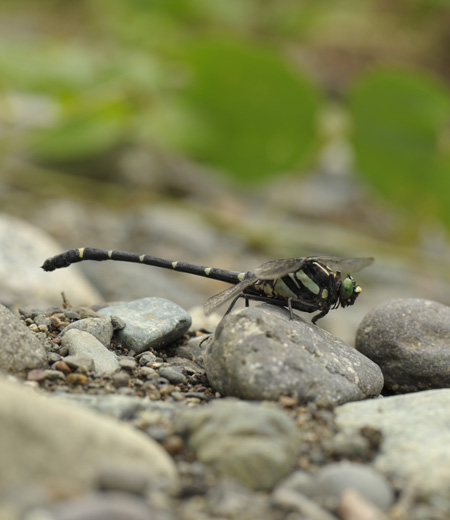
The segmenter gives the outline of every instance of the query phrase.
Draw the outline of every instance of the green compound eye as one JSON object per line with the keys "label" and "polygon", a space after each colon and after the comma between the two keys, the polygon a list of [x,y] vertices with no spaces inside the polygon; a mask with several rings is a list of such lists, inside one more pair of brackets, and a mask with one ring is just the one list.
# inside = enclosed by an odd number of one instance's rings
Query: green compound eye
{"label": "green compound eye", "polygon": [[352,295],[354,290],[353,279],[350,277],[346,277],[343,281],[340,288],[340,297],[345,300],[349,299]]}

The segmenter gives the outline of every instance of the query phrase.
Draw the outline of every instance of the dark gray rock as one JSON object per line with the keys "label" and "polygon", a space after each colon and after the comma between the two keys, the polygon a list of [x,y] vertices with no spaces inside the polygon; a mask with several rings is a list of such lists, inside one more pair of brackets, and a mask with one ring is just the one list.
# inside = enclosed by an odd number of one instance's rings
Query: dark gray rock
{"label": "dark gray rock", "polygon": [[124,328],[116,332],[118,340],[126,347],[140,353],[152,348],[163,348],[172,343],[185,334],[191,325],[191,319],[188,313],[171,301],[160,298],[144,298],[135,301],[103,308],[98,312],[107,317],[116,316],[125,321],[126,324]]}
{"label": "dark gray rock", "polygon": [[0,369],[7,371],[13,371],[17,372],[29,370],[35,368],[42,368],[47,366],[46,350],[34,333],[28,330],[21,320],[4,306],[0,305]]}
{"label": "dark gray rock", "polygon": [[233,399],[225,399],[218,401],[214,401],[200,408],[185,411],[175,419],[175,427],[177,432],[186,438],[189,446],[195,453],[198,460],[213,467],[219,475],[239,482],[250,489],[271,489],[278,481],[289,473],[295,464],[298,455],[300,438],[295,424],[285,411],[274,405],[243,402]]}
{"label": "dark gray rock", "polygon": [[361,322],[356,335],[356,348],[379,365],[384,375],[385,387],[391,391],[398,393],[412,392],[425,389],[450,387],[450,307],[432,301],[421,299],[394,299],[382,304],[370,312]]}
{"label": "dark gray rock", "polygon": [[187,378],[182,372],[181,367],[179,368],[168,366],[163,366],[159,368],[159,375],[165,378],[172,384],[180,384],[186,382]]}
{"label": "dark gray rock", "polygon": [[206,350],[205,367],[208,378],[212,386],[223,395],[230,395],[248,399],[262,399],[277,400],[280,396],[287,395],[297,398],[301,403],[312,402],[331,405],[378,396],[383,386],[382,373],[377,365],[341,340],[331,335],[319,327],[312,325],[297,317],[291,321],[286,310],[267,305],[241,309],[225,317],[219,325]]}
{"label": "dark gray rock", "polygon": [[120,365],[116,355],[110,351],[96,338],[89,333],[78,329],[71,329],[66,332],[63,337],[61,343],[62,347],[67,347],[68,351],[71,356],[77,356],[91,359],[94,363],[95,373],[100,376],[110,375],[120,369]]}
{"label": "dark gray rock", "polygon": [[113,325],[110,319],[97,318],[89,317],[73,322],[62,330],[61,335],[62,336],[69,330],[74,329],[81,330],[89,333],[98,339],[105,347],[109,347],[113,333]]}
{"label": "dark gray rock", "polygon": [[418,496],[427,500],[431,497],[448,498],[450,491],[450,451],[448,447],[450,442],[449,426],[450,422],[450,389],[439,389],[420,392],[355,403],[349,403],[335,408],[336,422],[343,435],[350,435],[366,426],[380,430],[382,435],[381,448],[373,462],[374,468],[393,479],[399,488],[414,489]]}

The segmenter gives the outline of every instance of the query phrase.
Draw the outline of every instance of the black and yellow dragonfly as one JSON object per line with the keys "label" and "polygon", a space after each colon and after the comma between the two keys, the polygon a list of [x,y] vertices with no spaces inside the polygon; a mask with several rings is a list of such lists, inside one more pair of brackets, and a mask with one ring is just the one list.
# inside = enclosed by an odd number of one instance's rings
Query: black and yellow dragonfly
{"label": "black and yellow dragonfly", "polygon": [[231,311],[238,298],[245,298],[247,305],[249,300],[261,301],[288,308],[292,319],[294,310],[311,313],[318,311],[311,321],[315,323],[333,308],[352,306],[362,290],[350,274],[368,266],[373,262],[373,258],[302,257],[274,260],[262,264],[252,271],[242,272],[198,265],[180,261],[169,260],[148,255],[115,250],[108,250],[87,247],[69,250],[46,260],[42,266],[45,271],[52,271],[85,260],[103,261],[108,260],[131,262],[165,268],[227,282],[234,285],[208,299],[204,305],[205,314],[209,315],[226,302],[232,300],[227,312]]}

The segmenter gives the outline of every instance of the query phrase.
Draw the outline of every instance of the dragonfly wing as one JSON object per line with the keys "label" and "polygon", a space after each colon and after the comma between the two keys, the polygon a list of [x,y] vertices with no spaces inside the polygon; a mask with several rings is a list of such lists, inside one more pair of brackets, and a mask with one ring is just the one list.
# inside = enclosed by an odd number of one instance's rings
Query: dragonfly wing
{"label": "dragonfly wing", "polygon": [[338,271],[342,273],[350,273],[359,271],[373,263],[374,258],[370,257],[364,258],[348,258],[326,257],[313,257],[312,259],[317,261],[325,265],[329,268],[334,271]]}
{"label": "dragonfly wing", "polygon": [[257,279],[256,275],[252,275],[241,282],[222,291],[214,295],[208,299],[205,303],[204,307],[204,311],[206,316],[210,315],[218,307],[227,301],[238,296],[241,293],[248,287],[254,284]]}
{"label": "dragonfly wing", "polygon": [[307,257],[303,257],[299,258],[295,258],[281,259],[269,261],[262,264],[255,269],[254,272],[258,279],[265,280],[271,280],[280,278],[301,268],[309,258]]}

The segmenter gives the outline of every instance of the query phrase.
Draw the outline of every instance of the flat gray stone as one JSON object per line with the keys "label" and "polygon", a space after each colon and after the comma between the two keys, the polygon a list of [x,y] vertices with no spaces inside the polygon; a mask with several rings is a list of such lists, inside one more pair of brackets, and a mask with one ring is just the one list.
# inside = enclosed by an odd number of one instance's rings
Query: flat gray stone
{"label": "flat gray stone", "polygon": [[96,338],[89,333],[78,329],[71,329],[66,332],[62,338],[61,345],[68,348],[70,356],[74,356],[84,358],[83,364],[87,358],[93,360],[95,373],[100,376],[104,376],[111,375],[120,369],[119,361],[116,355],[110,351]]}
{"label": "flat gray stone", "polygon": [[298,453],[300,440],[299,433],[295,424],[285,411],[275,406],[243,402],[233,399],[222,399],[197,409],[187,410],[174,420],[177,432],[186,437],[189,447],[193,450],[200,461],[213,467],[220,475],[237,481],[251,489],[270,489],[291,471],[295,464]]}
{"label": "flat gray stone", "polygon": [[424,299],[407,298],[390,300],[380,305],[365,316],[357,330],[355,347],[362,353],[379,365],[383,373],[386,388],[396,393],[402,393],[428,389],[450,387],[450,307]]}
{"label": "flat gray stone", "polygon": [[344,434],[351,435],[354,431],[366,426],[381,430],[382,436],[382,445],[372,465],[379,471],[390,478],[401,488],[414,489],[418,494],[426,499],[435,496],[446,497],[450,496],[450,389],[441,389],[383,398],[354,403],[348,403],[335,409],[337,425]]}
{"label": "flat gray stone", "polygon": [[359,400],[379,395],[383,385],[381,370],[376,364],[342,341],[317,326],[312,325],[297,317],[291,320],[286,310],[269,305],[242,308],[224,317],[206,348],[205,359],[205,369],[211,385],[223,395],[235,396],[246,399],[264,399],[275,400],[284,395],[293,396],[302,403],[313,402],[329,405],[337,405],[348,401]]}
{"label": "flat gray stone", "polygon": [[59,489],[67,496],[93,490],[97,485],[99,475],[105,464],[121,465],[129,471],[134,468],[147,476],[151,485],[173,487],[177,486],[177,471],[171,458],[160,446],[146,435],[126,424],[97,414],[59,399],[42,395],[20,383],[13,383],[0,376],[0,425],[0,438],[2,469],[0,473],[0,487],[14,487],[27,483],[39,485],[51,495]]}
{"label": "flat gray stone", "polygon": [[46,350],[34,333],[28,330],[21,320],[4,306],[0,304],[0,369],[7,371],[19,372],[37,368],[43,368],[47,366]]}
{"label": "flat gray stone", "polygon": [[125,347],[134,350],[137,354],[152,348],[162,348],[171,344],[185,334],[191,325],[191,319],[188,313],[176,304],[166,299],[149,297],[122,304],[105,307],[98,312],[107,317],[116,316],[123,320],[126,324],[124,328],[116,332],[118,341]]}

